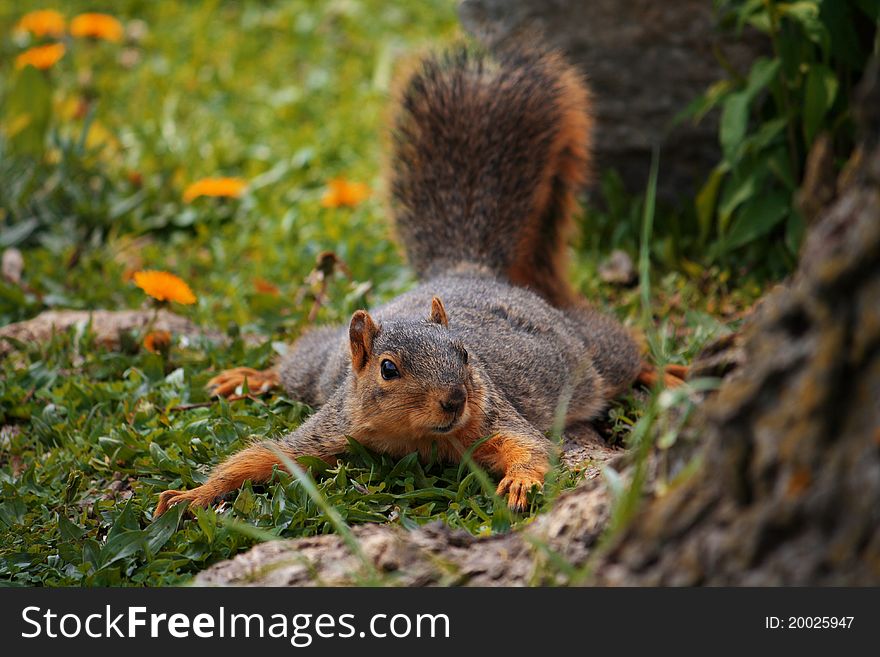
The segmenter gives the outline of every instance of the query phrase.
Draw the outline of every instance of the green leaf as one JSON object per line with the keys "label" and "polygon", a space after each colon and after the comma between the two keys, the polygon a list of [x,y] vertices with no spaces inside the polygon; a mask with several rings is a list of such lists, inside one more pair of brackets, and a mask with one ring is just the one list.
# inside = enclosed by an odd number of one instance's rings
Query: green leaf
{"label": "green leaf", "polygon": [[699,228],[699,241],[704,244],[708,238],[717,202],[718,194],[724,177],[729,170],[729,166],[722,162],[714,168],[708,179],[695,197],[695,209],[697,216]]}
{"label": "green leaf", "polygon": [[730,163],[736,160],[736,154],[744,139],[748,124],[750,96],[744,92],[739,92],[732,95],[724,102],[720,121],[719,136],[721,146],[726,160]]}
{"label": "green leaf", "polygon": [[789,213],[791,205],[791,199],[789,195],[783,192],[757,194],[748,202],[741,207],[729,233],[724,240],[725,250],[732,250],[752,242],[773,230]]}
{"label": "green leaf", "polygon": [[329,466],[325,460],[316,457],[305,455],[297,458],[296,460],[311,471],[314,476],[326,476],[329,470]]}
{"label": "green leaf", "polygon": [[778,180],[791,192],[797,188],[798,184],[791,169],[791,161],[784,145],[780,146],[764,156],[766,169],[771,174]]}
{"label": "green leaf", "polygon": [[100,563],[102,569],[115,562],[135,554],[142,550],[146,533],[142,530],[132,531],[129,530],[118,533],[108,539],[100,553]]}
{"label": "green leaf", "polygon": [[809,39],[820,46],[824,54],[828,54],[830,50],[830,36],[827,29],[820,19],[819,2],[803,0],[798,2],[777,4],[777,8],[781,16],[792,20],[800,25]]}
{"label": "green leaf", "polygon": [[101,548],[99,543],[93,539],[86,539],[83,544],[82,561],[85,564],[91,564],[94,569],[100,568],[100,556]]}
{"label": "green leaf", "polygon": [[65,491],[65,500],[67,504],[73,503],[80,488],[83,478],[83,473],[79,470],[75,470],[69,473]]}
{"label": "green leaf", "polygon": [[757,131],[746,140],[745,145],[746,149],[750,152],[759,152],[770,146],[785,129],[788,124],[788,119],[785,117],[780,117],[765,122],[761,124]]}
{"label": "green leaf", "polygon": [[177,528],[180,519],[185,509],[185,505],[176,505],[170,509],[151,524],[145,533],[146,539],[147,550],[149,554],[156,554],[167,542]]}
{"label": "green leaf", "polygon": [[734,212],[740,205],[750,199],[762,185],[767,176],[768,171],[765,165],[759,164],[739,171],[725,182],[721,198],[718,207],[718,233],[723,236],[726,232]]}
{"label": "green leaf", "polygon": [[838,82],[834,73],[828,66],[821,64],[813,64],[810,68],[806,79],[803,115],[803,127],[806,144],[811,144],[824,119],[834,102],[838,88]]}
{"label": "green leaf", "polygon": [[58,519],[58,523],[59,533],[62,538],[67,541],[77,541],[82,538],[85,532],[83,528],[75,524],[62,514],[59,514]]}
{"label": "green leaf", "polygon": [[151,442],[149,448],[150,456],[160,471],[168,471],[177,473],[179,469],[178,465],[170,458],[162,447],[157,442]]}
{"label": "green leaf", "polygon": [[233,509],[242,516],[247,517],[254,509],[256,505],[256,499],[249,480],[241,489],[233,504]]}
{"label": "green leaf", "polygon": [[196,508],[194,511],[199,528],[202,530],[209,543],[213,542],[216,529],[218,516],[212,511],[201,508]]}
{"label": "green leaf", "polygon": [[3,231],[0,235],[0,247],[4,248],[10,246],[14,246],[23,242],[39,227],[39,221],[33,218],[29,218],[18,223],[10,227],[4,227]]}
{"label": "green leaf", "polygon": [[781,66],[781,62],[777,59],[769,59],[761,57],[757,59],[753,64],[750,70],[745,92],[751,101],[776,78]]}
{"label": "green leaf", "polygon": [[698,124],[705,116],[709,112],[734,88],[734,81],[727,79],[714,82],[703,94],[693,101],[683,110],[674,117],[673,124],[679,124],[688,118],[692,119],[694,124]]}

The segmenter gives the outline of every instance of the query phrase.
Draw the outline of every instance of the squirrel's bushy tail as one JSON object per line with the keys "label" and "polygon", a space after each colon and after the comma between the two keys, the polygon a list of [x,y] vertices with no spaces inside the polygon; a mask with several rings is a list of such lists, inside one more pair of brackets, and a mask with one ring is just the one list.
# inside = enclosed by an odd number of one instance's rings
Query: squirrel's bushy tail
{"label": "squirrel's bushy tail", "polygon": [[592,122],[590,97],[582,77],[557,54],[543,50],[508,50],[489,56],[462,47],[447,54],[426,59],[402,88],[393,125],[393,145],[391,163],[391,207],[396,227],[412,266],[420,277],[428,277],[466,262],[481,265],[519,285],[530,287],[558,307],[573,304],[575,296],[566,279],[566,240],[572,221],[576,193],[584,185],[588,172]]}

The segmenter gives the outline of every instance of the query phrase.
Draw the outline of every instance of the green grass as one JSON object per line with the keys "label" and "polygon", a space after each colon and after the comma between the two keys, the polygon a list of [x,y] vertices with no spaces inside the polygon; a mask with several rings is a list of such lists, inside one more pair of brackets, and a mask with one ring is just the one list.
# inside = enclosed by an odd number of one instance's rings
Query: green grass
{"label": "green grass", "polygon": [[[389,298],[413,283],[389,237],[381,201],[383,132],[393,71],[404,59],[459,37],[452,0],[400,4],[368,0],[241,3],[152,3],[129,0],[111,5],[133,35],[125,44],[69,42],[66,58],[41,77],[53,96],[47,149],[35,159],[17,151],[0,135],[0,248],[14,245],[25,254],[24,286],[0,279],[0,325],[34,316],[47,308],[138,308],[147,302],[125,273],[146,267],[173,271],[191,284],[199,302],[174,310],[234,338],[230,347],[176,342],[165,357],[140,349],[138,335],[117,353],[95,344],[87,328],[60,335],[47,345],[28,345],[0,366],[0,583],[23,585],[159,585],[186,582],[195,572],[268,536],[313,536],[364,522],[395,523],[407,528],[438,520],[480,536],[524,525],[580,480],[578,472],[559,468],[525,514],[511,514],[469,466],[392,459],[357,447],[333,469],[312,461],[315,485],[279,471],[267,486],[246,486],[218,507],[187,518],[177,510],[152,523],[158,491],[198,485],[212,466],[256,437],[278,436],[298,426],[310,409],[282,395],[182,410],[175,407],[208,401],[203,384],[218,370],[236,365],[269,366],[277,344],[291,341],[307,326],[311,300],[305,280],[321,251],[332,250],[348,264],[352,277],[335,276],[316,320],[321,323],[346,321],[353,309]],[[728,272],[653,272],[647,315],[638,289],[610,288],[597,281],[597,260],[604,247],[591,238],[591,222],[640,220],[639,199],[618,200],[614,212],[585,215],[572,275],[585,294],[646,334],[657,361],[686,362],[709,337],[725,330],[761,291],[755,285],[731,287]],[[0,98],[8,109],[22,82],[11,61],[28,44],[12,36],[12,24],[40,2],[0,3]],[[214,175],[240,176],[251,182],[245,197],[235,200],[201,199],[186,205],[180,198],[188,182]],[[369,183],[375,194],[354,209],[320,207],[327,180],[336,177]],[[600,426],[611,442],[622,443],[646,405],[632,397],[615,404]],[[247,346],[239,337],[246,332],[263,336],[259,346]],[[64,2],[68,17],[91,3]],[[278,287],[278,295],[257,290],[259,279]]]}

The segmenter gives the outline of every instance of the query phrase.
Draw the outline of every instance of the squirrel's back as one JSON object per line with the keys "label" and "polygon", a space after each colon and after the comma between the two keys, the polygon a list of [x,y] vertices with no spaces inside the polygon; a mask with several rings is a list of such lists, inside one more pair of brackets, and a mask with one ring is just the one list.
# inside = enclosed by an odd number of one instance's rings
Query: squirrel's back
{"label": "squirrel's back", "polygon": [[592,122],[589,96],[582,78],[555,53],[542,50],[510,50],[490,56],[463,47],[445,55],[427,58],[402,88],[393,127],[394,144],[391,159],[391,206],[396,227],[410,263],[421,278],[431,278],[466,264],[478,265],[520,286],[531,288],[555,306],[571,306],[576,298],[566,279],[566,240],[577,191],[584,185],[588,170]]}

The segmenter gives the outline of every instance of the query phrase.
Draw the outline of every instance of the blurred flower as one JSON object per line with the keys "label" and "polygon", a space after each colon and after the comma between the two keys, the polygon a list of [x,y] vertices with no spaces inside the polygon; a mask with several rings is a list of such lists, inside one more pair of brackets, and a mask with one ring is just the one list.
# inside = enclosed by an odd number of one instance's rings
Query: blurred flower
{"label": "blurred flower", "polygon": [[19,21],[16,26],[16,30],[29,32],[37,37],[50,36],[59,36],[64,33],[65,25],[65,20],[61,13],[54,10],[37,10],[25,14]]}
{"label": "blurred flower", "polygon": [[84,13],[73,18],[70,24],[70,32],[72,36],[79,37],[90,37],[114,42],[118,42],[122,41],[124,34],[124,29],[122,24],[114,17],[110,15],[101,13]]}
{"label": "blurred flower", "polygon": [[166,353],[171,345],[171,336],[170,332],[163,330],[155,330],[149,332],[145,337],[143,343],[144,347],[153,354]]}
{"label": "blurred flower", "polygon": [[342,206],[354,207],[370,196],[370,190],[367,184],[361,183],[354,183],[340,178],[328,181],[328,188],[321,200],[321,206],[329,208],[334,208]]}
{"label": "blurred flower", "polygon": [[278,296],[280,292],[279,288],[272,283],[262,278],[254,278],[254,284],[255,288],[259,293],[272,295],[273,296]]}
{"label": "blurred flower", "polygon": [[21,251],[13,247],[6,248],[0,257],[0,273],[8,282],[18,285],[21,283],[22,274],[24,270],[24,260]]}
{"label": "blurred flower", "polygon": [[181,279],[169,272],[146,270],[133,273],[134,283],[150,296],[160,301],[174,301],[186,305],[196,303],[196,298],[189,286]]}
{"label": "blurred flower", "polygon": [[188,203],[200,196],[225,197],[240,197],[247,186],[247,181],[239,178],[223,177],[217,178],[207,178],[196,181],[187,187],[183,195],[183,200]]}
{"label": "blurred flower", "polygon": [[29,65],[39,69],[48,69],[60,60],[65,55],[65,46],[59,43],[34,47],[23,52],[16,57],[15,65],[18,70]]}
{"label": "blurred flower", "polygon": [[118,58],[120,65],[127,69],[134,68],[141,60],[141,51],[136,48],[125,48],[121,50]]}

